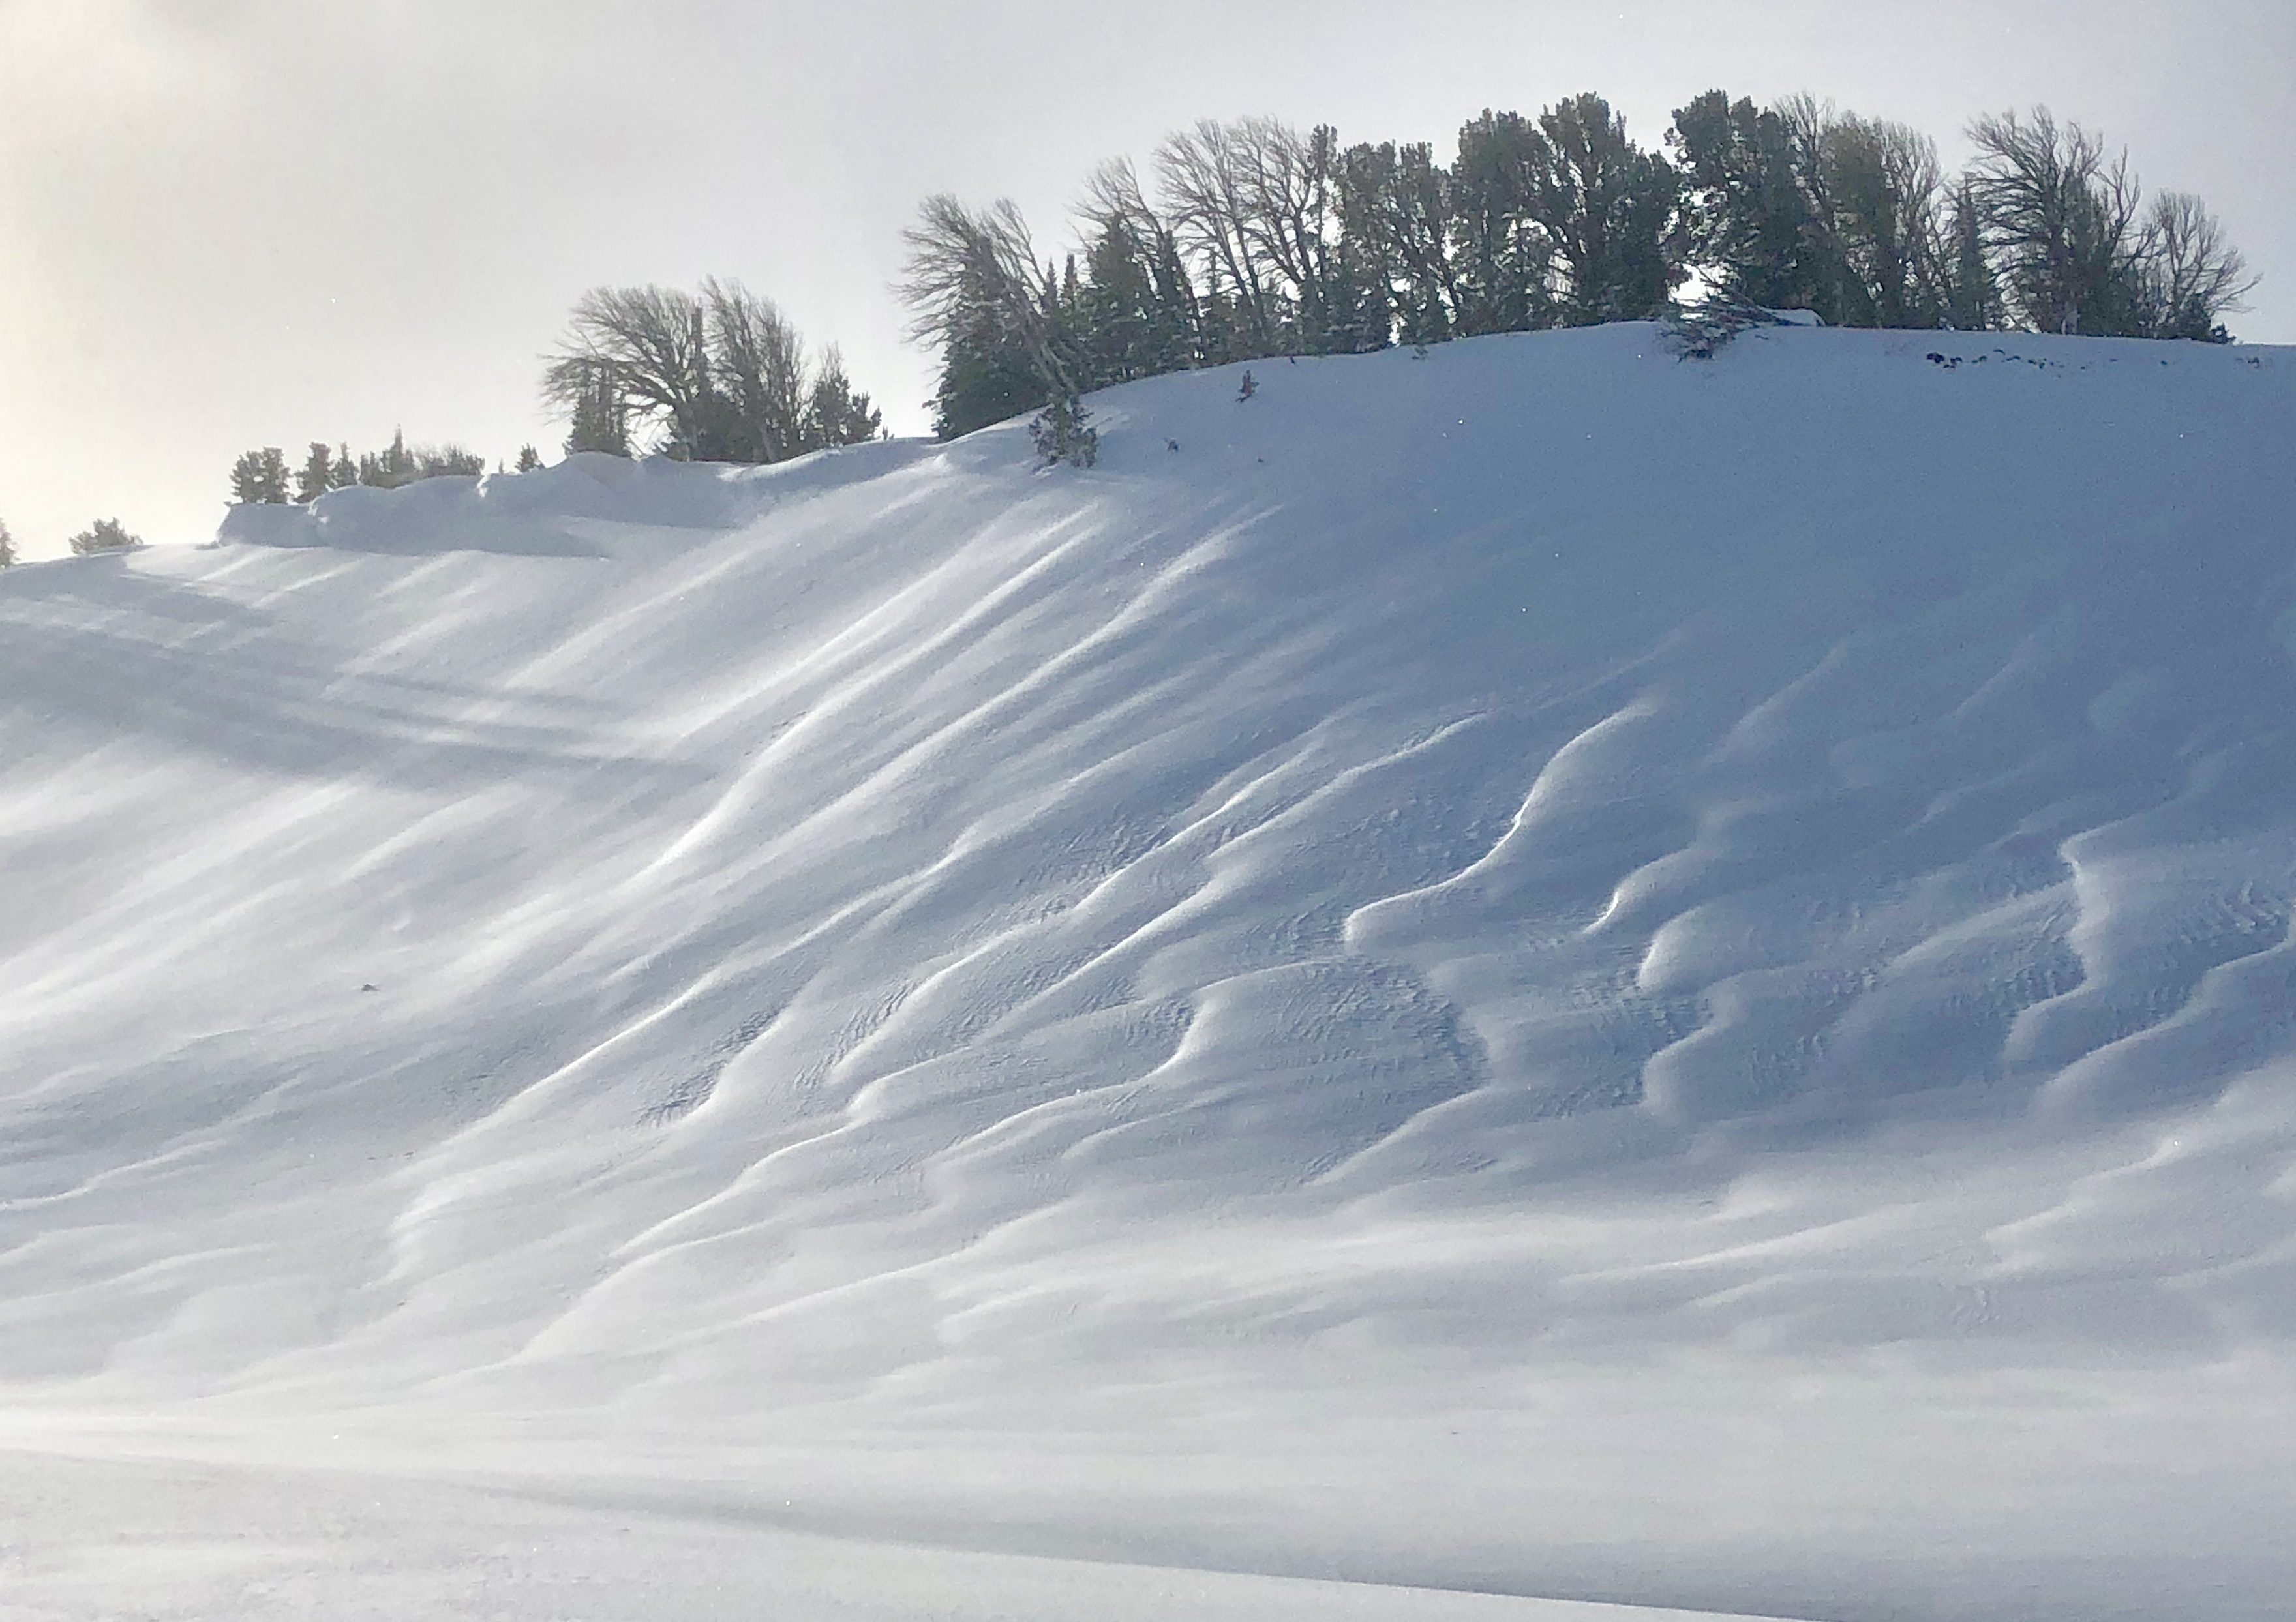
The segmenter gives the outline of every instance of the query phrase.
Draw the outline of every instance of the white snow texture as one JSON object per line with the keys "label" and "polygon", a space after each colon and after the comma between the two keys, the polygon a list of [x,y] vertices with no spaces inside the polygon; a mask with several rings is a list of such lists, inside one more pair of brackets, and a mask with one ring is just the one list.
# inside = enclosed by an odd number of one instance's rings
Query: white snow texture
{"label": "white snow texture", "polygon": [[1599,1618],[1576,1601],[1865,1621],[2296,1617],[2296,354],[2079,339],[1761,329],[1702,363],[1626,324],[1376,355],[1171,375],[1096,396],[1100,466],[1037,471],[1022,425],[739,470],[609,459],[232,513],[218,545],[18,568],[0,594],[0,1616],[109,1618]]}

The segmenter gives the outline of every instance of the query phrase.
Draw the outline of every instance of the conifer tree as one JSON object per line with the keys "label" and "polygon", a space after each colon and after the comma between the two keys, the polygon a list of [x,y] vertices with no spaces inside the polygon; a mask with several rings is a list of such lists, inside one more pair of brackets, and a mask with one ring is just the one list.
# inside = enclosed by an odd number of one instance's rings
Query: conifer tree
{"label": "conifer tree", "polygon": [[411,452],[414,480],[440,477],[482,475],[485,471],[484,458],[457,445],[448,444],[438,446],[419,446]]}
{"label": "conifer tree", "polygon": [[948,331],[943,343],[942,369],[931,404],[935,435],[945,441],[1021,414],[1046,402],[1046,387],[1029,349],[1007,331],[987,307],[969,304]]}
{"label": "conifer tree", "polygon": [[308,504],[335,487],[335,470],[329,447],[323,442],[310,442],[306,462],[298,471],[294,498],[297,503]]}
{"label": "conifer tree", "polygon": [[1818,268],[1823,236],[1799,171],[1792,133],[1777,109],[1758,110],[1749,99],[1732,100],[1723,92],[1711,90],[1676,111],[1667,143],[1679,153],[1685,174],[1691,251],[1725,299],[1768,308],[1815,310],[1829,320],[1839,314],[1828,294],[1832,280]]}
{"label": "conifer tree", "polygon": [[537,470],[542,464],[540,455],[531,443],[521,446],[516,460],[514,471],[522,473]]}
{"label": "conifer tree", "polygon": [[1843,302],[1839,324],[1897,328],[1933,328],[1945,320],[1954,272],[1941,226],[1941,185],[1933,142],[1905,125],[1828,111],[1821,117],[1817,152],[1824,170],[1825,193],[1833,201],[1832,238],[1838,258]]}
{"label": "conifer tree", "polygon": [[231,499],[234,504],[284,504],[289,501],[288,471],[282,450],[276,446],[245,452],[234,463],[230,474]]}
{"label": "conifer tree", "polygon": [[18,552],[4,520],[0,520],[0,569],[14,566],[19,561]]}
{"label": "conifer tree", "polygon": [[935,401],[936,431],[945,439],[1045,405],[1076,399],[1089,372],[1073,333],[1060,317],[1058,283],[1036,261],[1025,225],[1009,201],[976,213],[946,194],[926,200],[918,224],[904,234],[912,250],[901,292],[913,312],[912,336],[939,344],[944,359]]}
{"label": "conifer tree", "polygon": [[1148,334],[1146,356],[1153,374],[1181,370],[1202,364],[1202,345],[1199,308],[1192,280],[1173,231],[1152,217],[1150,273],[1155,297]]}
{"label": "conifer tree", "polygon": [[1086,274],[1076,301],[1076,320],[1088,366],[1087,385],[1099,388],[1152,374],[1154,363],[1151,333],[1155,302],[1146,251],[1128,221],[1116,217],[1101,223],[1086,249]]}
{"label": "conifer tree", "polygon": [[69,545],[74,555],[85,556],[116,551],[130,551],[143,548],[145,544],[141,538],[127,531],[117,519],[98,519],[90,528],[70,537]]}
{"label": "conifer tree", "polygon": [[1380,257],[1379,243],[1342,231],[1324,272],[1320,347],[1324,353],[1362,354],[1386,347],[1392,341],[1394,324],[1392,286],[1388,266]]}
{"label": "conifer tree", "polygon": [[1047,467],[1063,462],[1082,469],[1095,465],[1097,455],[1097,430],[1088,423],[1089,414],[1078,396],[1071,393],[1054,397],[1030,424],[1031,442]]}
{"label": "conifer tree", "polygon": [[572,421],[564,448],[568,455],[590,451],[626,457],[630,455],[627,406],[611,362],[592,361],[579,377],[571,381]]}
{"label": "conifer tree", "polygon": [[380,454],[362,455],[359,459],[359,483],[385,489],[403,487],[422,476],[415,458],[406,445],[402,430],[395,430],[391,445]]}
{"label": "conifer tree", "polygon": [[[1554,241],[1533,216],[1533,186],[1543,137],[1518,113],[1486,111],[1461,129],[1447,189],[1452,227],[1457,243],[1454,302],[1458,332],[1468,334],[1528,330],[1551,324],[1554,315],[1550,287]],[[1445,333],[1406,334],[1408,341],[1427,342]]]}
{"label": "conifer tree", "polygon": [[1091,177],[1080,214],[1086,233],[1083,285],[1073,317],[1088,374],[1084,386],[1098,387],[1186,368],[1198,362],[1195,299],[1172,228],[1146,203],[1130,162],[1119,160],[1102,166]]}
{"label": "conifer tree", "polygon": [[1587,92],[1552,106],[1538,118],[1539,142],[1530,153],[1530,214],[1552,238],[1564,276],[1562,312],[1574,324],[1647,315],[1658,309],[1685,276],[1687,234],[1682,213],[1680,176],[1663,158],[1636,147],[1627,136],[1624,122],[1601,96]]}
{"label": "conifer tree", "polygon": [[1980,218],[1968,184],[1964,180],[1956,193],[1951,233],[1953,264],[1946,317],[1950,325],[1960,331],[1988,331],[1999,327],[2001,320],[2000,300],[1990,266],[1986,256]]}
{"label": "conifer tree", "polygon": [[1453,332],[1459,291],[1447,242],[1451,200],[1447,176],[1432,162],[1431,149],[1425,144],[1353,144],[1340,155],[1337,165],[1337,246],[1330,270],[1332,348],[1349,352],[1374,350],[1398,340],[1415,343],[1440,340]]}
{"label": "conifer tree", "polygon": [[330,474],[331,488],[350,487],[359,482],[357,463],[346,442],[340,445]]}
{"label": "conifer tree", "polygon": [[1199,304],[1199,346],[1202,365],[1214,366],[1258,356],[1260,352],[1253,341],[1250,325],[1240,308],[1238,299],[1228,291],[1215,266],[1206,267],[1206,291]]}
{"label": "conifer tree", "polygon": [[685,383],[687,405],[671,414],[668,434],[661,448],[673,459],[704,462],[747,461],[758,462],[775,460],[775,447],[760,443],[756,433],[743,434],[734,403],[718,387],[721,372],[713,363],[707,312],[703,301],[693,301],[687,314],[688,336],[685,350],[693,370]]}
{"label": "conifer tree", "polygon": [[1341,312],[1334,316],[1333,330],[1341,348],[1362,353],[1393,341],[1399,289],[1406,276],[1394,220],[1390,217],[1396,158],[1393,143],[1357,143],[1341,152],[1336,168],[1335,187]]}
{"label": "conifer tree", "polygon": [[840,351],[833,344],[824,353],[800,420],[796,443],[802,451],[867,443],[882,433],[882,413],[871,406],[867,393],[854,390],[845,371]]}

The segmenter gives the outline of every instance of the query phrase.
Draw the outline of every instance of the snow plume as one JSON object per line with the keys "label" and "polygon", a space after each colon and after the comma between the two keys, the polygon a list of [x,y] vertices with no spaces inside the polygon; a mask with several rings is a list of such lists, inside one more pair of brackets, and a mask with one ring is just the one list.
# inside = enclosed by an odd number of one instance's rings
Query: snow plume
{"label": "snow plume", "polygon": [[2296,356],[2274,349],[1759,326],[1701,362],[1634,324],[1334,359],[1163,376],[1093,397],[1100,465],[1040,470],[1021,425],[739,470],[609,458],[235,514],[220,546],[37,564],[1,578],[0,1372],[10,1413],[0,1565],[29,1615],[849,1616],[1588,1617],[1530,1596],[1835,1618],[2290,1616],[2289,1453],[2296,1439]]}

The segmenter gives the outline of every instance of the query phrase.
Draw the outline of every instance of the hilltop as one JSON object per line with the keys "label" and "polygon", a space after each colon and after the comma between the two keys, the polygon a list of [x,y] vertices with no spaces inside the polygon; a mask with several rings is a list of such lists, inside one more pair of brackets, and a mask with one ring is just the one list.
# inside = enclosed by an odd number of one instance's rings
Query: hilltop
{"label": "hilltop", "polygon": [[[263,1610],[236,1572],[308,1570],[305,1502],[389,1504],[390,1557],[326,1556],[342,1612],[380,1597],[474,1616],[484,1547],[529,1537],[604,1616],[766,1602],[790,1615],[1301,1614],[1560,1616],[1443,1589],[1840,1618],[2288,1615],[2287,1448],[2296,1438],[2296,353],[2178,343],[1775,327],[1687,361],[1645,324],[1378,353],[1160,376],[1093,397],[1099,465],[1038,470],[1022,423],[749,469],[609,458],[232,512],[217,545],[20,567],[0,580],[0,1361],[40,1618],[174,1602]],[[242,1506],[98,1578],[107,1522],[188,1473]],[[1160,1591],[1119,1562],[1400,1586]],[[898,1578],[869,1539],[955,1551]]]}

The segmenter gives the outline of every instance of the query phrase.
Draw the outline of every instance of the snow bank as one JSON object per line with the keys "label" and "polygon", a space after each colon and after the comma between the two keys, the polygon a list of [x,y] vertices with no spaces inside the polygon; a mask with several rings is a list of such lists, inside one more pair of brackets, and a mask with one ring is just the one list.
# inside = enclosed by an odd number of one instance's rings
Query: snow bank
{"label": "snow bank", "polygon": [[657,456],[636,461],[597,453],[580,453],[551,468],[517,475],[435,477],[397,489],[353,487],[331,492],[308,505],[237,505],[230,509],[218,533],[220,542],[402,554],[463,550],[545,556],[593,556],[618,532],[722,531],[751,523],[778,503],[886,471],[926,453],[922,445],[880,443],[822,453],[774,469],[685,463]]}
{"label": "snow bank", "polygon": [[[895,442],[757,471],[605,461],[233,513],[219,549],[18,569],[1,581],[0,1377],[27,1447],[467,1481],[628,1513],[1024,1556],[1824,1617],[2285,1616],[2296,1296],[2296,357],[2283,350],[1773,327],[1689,363],[1632,324],[1252,368],[1156,379],[1098,397],[1102,466],[1037,472],[1017,423],[945,447]],[[441,1509],[442,1571],[484,1541]],[[49,1615],[102,1614],[60,1577]]]}

